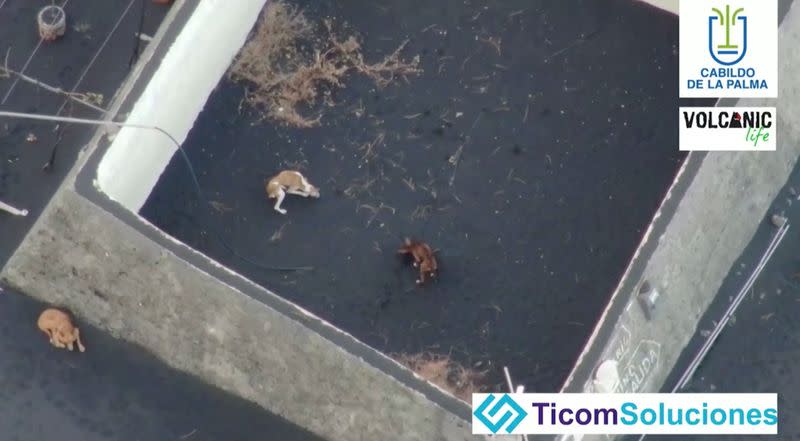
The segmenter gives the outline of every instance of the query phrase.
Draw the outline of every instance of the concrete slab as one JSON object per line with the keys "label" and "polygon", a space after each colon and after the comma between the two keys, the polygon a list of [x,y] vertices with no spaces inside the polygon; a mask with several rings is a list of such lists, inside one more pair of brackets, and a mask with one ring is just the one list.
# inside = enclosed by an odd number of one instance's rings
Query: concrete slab
{"label": "concrete slab", "polygon": [[[687,160],[685,172],[676,182],[629,268],[586,350],[563,389],[570,392],[593,391],[594,368],[611,358],[621,363],[619,392],[649,392],[661,390],[686,345],[693,337],[700,318],[718,294],[726,275],[763,223],[768,208],[787,181],[800,153],[800,128],[796,122],[798,82],[790,73],[800,65],[800,56],[792,49],[800,36],[800,12],[795,5],[785,16],[779,31],[779,46],[781,79],[780,100],[742,100],[735,104],[746,106],[756,105],[777,106],[779,147],[776,153],[712,153],[705,155],[691,154]],[[647,280],[661,291],[654,319],[648,320],[639,306],[636,296],[643,280]],[[607,439],[603,437],[583,437],[583,439]]]}
{"label": "concrete slab", "polygon": [[261,434],[287,441],[323,441],[314,435],[264,411],[260,406],[214,388],[197,378],[167,367],[142,349],[113,338],[93,327],[79,323],[83,342],[88,350],[82,353],[54,349],[34,323],[45,305],[6,289],[0,293],[0,430],[4,441],[28,441],[53,439],[91,441],[144,440],[238,441],[251,440]]}

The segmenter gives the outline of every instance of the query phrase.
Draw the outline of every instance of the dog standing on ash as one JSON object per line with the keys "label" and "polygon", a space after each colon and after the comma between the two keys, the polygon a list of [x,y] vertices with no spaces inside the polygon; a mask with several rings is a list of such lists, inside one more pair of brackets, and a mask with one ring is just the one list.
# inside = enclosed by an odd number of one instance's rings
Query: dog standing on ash
{"label": "dog standing on ash", "polygon": [[423,242],[413,240],[406,238],[398,253],[402,255],[406,255],[410,254],[413,258],[412,266],[419,269],[419,278],[415,282],[420,285],[425,283],[428,277],[435,278],[438,270],[438,263],[435,256],[434,251],[429,245]]}

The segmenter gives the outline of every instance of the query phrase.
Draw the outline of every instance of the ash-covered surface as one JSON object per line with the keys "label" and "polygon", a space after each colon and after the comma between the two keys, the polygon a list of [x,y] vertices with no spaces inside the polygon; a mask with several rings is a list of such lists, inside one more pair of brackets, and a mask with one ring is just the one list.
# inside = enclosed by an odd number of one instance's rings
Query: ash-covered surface
{"label": "ash-covered surface", "polygon": [[[22,73],[32,79],[67,92],[102,95],[101,108],[107,109],[111,98],[128,73],[130,62],[136,48],[139,29],[147,36],[154,35],[168,8],[145,1],[118,0],[57,2],[67,12],[65,35],[54,42],[40,42],[35,16],[48,2],[33,2],[26,0],[0,0],[0,66]],[[90,139],[96,128],[85,125],[74,125],[0,117],[0,200],[30,212],[26,218],[13,216],[0,211],[0,267],[10,257],[76,160],[78,153]],[[104,113],[66,100],[65,96],[30,83],[0,69],[0,110],[88,118],[102,118]],[[47,172],[43,170],[57,144],[55,160]],[[146,48],[147,43],[141,40],[137,45],[140,52]],[[142,4],[146,7],[142,18]]]}
{"label": "ash-covered surface", "polygon": [[[176,154],[141,213],[163,230],[386,353],[446,353],[465,365],[489,370],[488,387],[503,387],[501,366],[508,365],[515,380],[533,391],[557,391],[586,341],[682,161],[677,139],[677,18],[635,1],[581,1],[433,2],[386,0],[366,3],[348,0],[299,3],[311,20],[329,16],[360,34],[367,60],[381,59],[409,38],[403,57],[419,56],[423,74],[378,90],[371,81],[353,74],[344,88],[332,91],[334,106],[326,108],[319,127],[293,130],[263,120],[243,102],[244,88],[225,79],[215,90],[184,145],[214,210],[198,202],[185,162]],[[322,190],[320,200],[287,196],[285,217],[274,211],[264,192],[264,180],[282,169],[298,167]],[[439,250],[440,276],[430,286],[415,287],[415,271],[394,253],[406,236],[424,240]],[[234,256],[216,238],[216,228],[239,255],[266,265],[315,267],[313,272],[285,273],[266,270]]]}
{"label": "ash-covered surface", "polygon": [[251,403],[223,392],[185,374],[174,371],[139,348],[122,342],[78,322],[86,352],[70,352],[52,347],[36,325],[37,316],[46,306],[22,295],[7,290],[0,292],[0,399],[0,432],[7,441],[30,441],[48,439],[59,439],[67,441],[145,440],[240,441],[257,439],[289,441],[315,441],[321,439]]}

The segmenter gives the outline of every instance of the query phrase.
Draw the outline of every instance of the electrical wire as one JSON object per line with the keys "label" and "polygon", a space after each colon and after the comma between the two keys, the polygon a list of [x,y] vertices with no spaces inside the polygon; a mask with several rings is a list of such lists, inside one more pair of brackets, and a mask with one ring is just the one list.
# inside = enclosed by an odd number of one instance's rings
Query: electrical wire
{"label": "electrical wire", "polygon": [[[193,185],[201,202],[211,211],[212,206],[209,200],[204,195],[195,171],[187,154],[181,145],[170,133],[158,126],[121,122],[110,120],[104,120],[47,115],[7,111],[0,111],[0,117],[6,117],[70,123],[98,126],[111,126],[115,127],[154,130],[163,134],[177,147],[190,173]],[[212,229],[220,243],[231,253],[236,257],[250,264],[265,270],[286,272],[307,271],[314,269],[310,266],[282,267],[262,264],[239,254],[224,238],[219,230]]]}

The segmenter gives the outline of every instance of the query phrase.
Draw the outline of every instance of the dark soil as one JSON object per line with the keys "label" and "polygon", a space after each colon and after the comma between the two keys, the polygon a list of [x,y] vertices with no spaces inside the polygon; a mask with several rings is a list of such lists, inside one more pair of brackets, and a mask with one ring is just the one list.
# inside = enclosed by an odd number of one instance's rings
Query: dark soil
{"label": "dark soil", "polygon": [[[263,121],[243,104],[243,88],[226,80],[214,92],[184,145],[206,194],[221,210],[215,211],[198,202],[185,162],[176,154],[141,214],[170,234],[386,353],[444,353],[467,365],[490,368],[490,388],[502,384],[502,366],[509,366],[513,377],[532,391],[557,391],[587,339],[681,163],[677,134],[677,18],[630,0],[480,2],[456,0],[437,2],[388,0],[301,2],[310,18],[332,17],[362,35],[367,60],[379,60],[409,37],[405,57],[420,55],[423,74],[379,91],[368,79],[352,76],[344,89],[331,91],[335,106],[327,108],[320,127],[292,130]],[[285,217],[274,211],[264,192],[263,180],[287,167],[298,167],[323,191],[320,200],[287,197]],[[405,236],[422,239],[439,250],[440,276],[434,283],[418,289],[415,272],[394,253]],[[285,273],[263,270],[230,254],[212,232],[222,224],[222,236],[243,256],[270,265],[313,265],[313,272]],[[363,147],[382,138],[371,150]]]}

